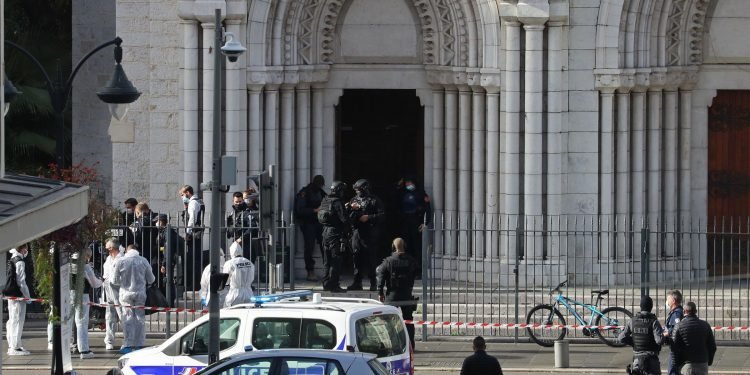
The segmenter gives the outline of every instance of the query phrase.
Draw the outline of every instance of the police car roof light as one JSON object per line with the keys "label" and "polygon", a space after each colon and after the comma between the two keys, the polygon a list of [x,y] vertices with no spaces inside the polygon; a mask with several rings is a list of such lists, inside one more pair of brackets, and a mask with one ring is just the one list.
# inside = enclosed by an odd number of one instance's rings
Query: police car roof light
{"label": "police car roof light", "polygon": [[282,300],[292,298],[308,298],[312,296],[312,291],[308,290],[299,290],[301,291],[296,291],[264,295],[259,295],[251,297],[251,302],[253,302],[256,306],[260,306],[265,303],[281,301]]}

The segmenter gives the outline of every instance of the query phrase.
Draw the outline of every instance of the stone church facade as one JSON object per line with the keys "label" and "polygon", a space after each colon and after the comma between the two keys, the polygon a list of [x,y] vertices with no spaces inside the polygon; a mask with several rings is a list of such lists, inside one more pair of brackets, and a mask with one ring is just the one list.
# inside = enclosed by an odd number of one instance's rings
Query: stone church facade
{"label": "stone church facade", "polygon": [[282,208],[291,210],[294,193],[316,174],[353,183],[357,178],[370,177],[376,186],[390,186],[400,175],[413,174],[423,181],[437,211],[446,215],[485,217],[515,215],[546,217],[561,215],[590,215],[668,218],[750,214],[750,205],[731,197],[711,198],[711,190],[741,179],[742,167],[729,174],[720,164],[723,152],[709,149],[734,149],[730,138],[709,134],[711,109],[718,97],[726,96],[726,128],[743,126],[734,114],[744,113],[743,90],[750,90],[750,5],[742,0],[488,0],[118,0],[114,3],[116,32],[124,39],[124,66],[130,78],[143,93],[123,122],[111,122],[107,130],[112,142],[91,146],[83,135],[73,140],[78,161],[105,148],[112,151],[102,167],[109,170],[113,203],[133,195],[148,202],[157,212],[179,209],[177,190],[183,183],[197,186],[211,177],[213,98],[214,8],[222,9],[224,28],[238,37],[249,50],[235,63],[227,62],[222,79],[224,151],[238,158],[238,190],[245,188],[243,181],[274,163],[278,166]]}

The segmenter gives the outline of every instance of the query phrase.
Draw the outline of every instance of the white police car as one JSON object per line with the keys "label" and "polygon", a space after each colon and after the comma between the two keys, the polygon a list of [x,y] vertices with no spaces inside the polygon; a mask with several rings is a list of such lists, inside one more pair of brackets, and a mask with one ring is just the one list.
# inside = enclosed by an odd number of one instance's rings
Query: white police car
{"label": "white police car", "polygon": [[[323,297],[305,290],[271,295],[253,297],[254,304],[244,304],[221,310],[219,327],[220,347],[220,359],[243,352],[267,349],[297,348],[310,349],[326,349],[372,353],[377,355],[377,360],[384,365],[390,374],[413,374],[413,356],[400,309],[370,299]],[[125,375],[182,375],[193,374],[206,366],[209,340],[208,316],[203,316],[184,328],[160,345],[129,353],[119,358],[119,366]]]}
{"label": "white police car", "polygon": [[198,372],[196,375],[246,375],[255,374],[278,375],[298,374],[313,375],[389,375],[381,363],[377,361],[375,354],[365,353],[357,353],[342,351],[307,349],[270,349],[238,354],[222,359]]}

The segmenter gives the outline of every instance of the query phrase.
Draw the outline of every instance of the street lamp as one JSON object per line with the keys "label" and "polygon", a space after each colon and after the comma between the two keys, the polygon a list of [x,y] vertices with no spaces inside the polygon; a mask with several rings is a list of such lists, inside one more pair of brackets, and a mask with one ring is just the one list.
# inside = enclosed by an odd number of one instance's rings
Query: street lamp
{"label": "street lamp", "polygon": [[[121,38],[117,37],[112,40],[99,45],[83,57],[77,64],[64,84],[59,73],[57,81],[53,82],[40,62],[28,51],[22,47],[10,41],[5,41],[5,44],[15,48],[30,59],[42,73],[46,81],[47,89],[55,115],[55,121],[58,132],[56,143],[57,166],[64,169],[64,112],[67,106],[74,78],[84,63],[93,55],[99,51],[111,45],[115,45],[114,53],[115,69],[112,78],[106,86],[97,91],[97,96],[104,102],[108,104],[111,115],[120,121],[127,113],[127,105],[137,100],[141,93],[137,90],[127,78],[121,65],[122,55]],[[62,375],[64,371],[62,351],[68,349],[62,347],[61,321],[53,322],[53,351],[51,373],[57,375]],[[54,271],[53,276],[53,305],[58,312],[62,312],[61,283],[60,279],[61,273],[60,245],[56,244],[53,256]],[[5,103],[4,114],[8,109],[8,105],[19,93],[6,76],[4,93]]]}
{"label": "street lamp", "polygon": [[[141,94],[128,79],[121,65],[122,55],[121,38],[117,37],[112,40],[99,45],[82,58],[73,69],[72,73],[63,84],[62,77],[58,74],[57,80],[53,82],[41,63],[28,51],[22,47],[10,41],[4,43],[14,48],[26,55],[42,73],[46,81],[47,89],[55,115],[55,121],[58,132],[56,142],[56,162],[59,168],[65,168],[64,117],[64,112],[67,106],[74,78],[84,63],[97,52],[111,45],[115,45],[114,53],[115,63],[115,69],[111,80],[96,93],[101,100],[109,105],[110,114],[119,121],[124,117],[127,111],[127,105],[135,101]],[[11,82],[6,78],[5,84],[6,112],[9,101],[9,85],[17,93]],[[16,97],[11,94],[10,99]]]}
{"label": "street lamp", "polygon": [[[219,358],[219,308],[218,281],[222,279],[219,267],[219,249],[221,245],[221,218],[219,214],[221,202],[220,196],[222,179],[221,156],[221,66],[221,57],[220,53],[214,53],[213,141],[213,147],[212,156],[213,162],[212,179],[207,189],[211,191],[211,205],[213,209],[210,222],[211,226],[210,239],[210,264],[211,280],[209,306],[209,339],[208,364],[215,363]],[[221,45],[225,35],[229,40],[220,49],[230,62],[235,62],[247,49],[234,39],[234,35],[228,32],[224,33],[221,24],[221,9],[215,9],[215,46]]]}

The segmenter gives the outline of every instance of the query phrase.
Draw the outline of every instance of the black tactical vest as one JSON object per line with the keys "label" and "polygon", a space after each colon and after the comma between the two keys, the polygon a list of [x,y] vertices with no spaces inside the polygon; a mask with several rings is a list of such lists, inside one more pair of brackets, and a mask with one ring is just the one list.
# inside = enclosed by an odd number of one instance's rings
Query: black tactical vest
{"label": "black tactical vest", "polygon": [[661,348],[656,342],[654,338],[653,324],[657,319],[655,315],[651,313],[640,312],[633,317],[632,326],[633,350],[637,352],[642,351],[646,351],[659,352]]}

